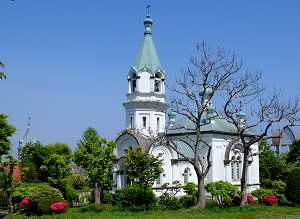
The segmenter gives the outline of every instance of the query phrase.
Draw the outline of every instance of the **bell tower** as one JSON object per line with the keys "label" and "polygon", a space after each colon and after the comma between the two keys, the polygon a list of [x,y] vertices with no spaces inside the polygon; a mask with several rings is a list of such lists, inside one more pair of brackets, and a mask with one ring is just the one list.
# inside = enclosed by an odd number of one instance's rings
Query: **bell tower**
{"label": "bell tower", "polygon": [[144,38],[140,47],[133,65],[127,75],[128,86],[127,101],[123,105],[126,110],[126,128],[133,129],[146,135],[154,134],[154,135],[165,131],[165,113],[169,106],[166,102],[165,87],[166,77],[166,73],[161,67],[160,63],[152,37],[151,29],[153,24],[153,22],[148,12],[148,14],[143,22],[145,27]]}

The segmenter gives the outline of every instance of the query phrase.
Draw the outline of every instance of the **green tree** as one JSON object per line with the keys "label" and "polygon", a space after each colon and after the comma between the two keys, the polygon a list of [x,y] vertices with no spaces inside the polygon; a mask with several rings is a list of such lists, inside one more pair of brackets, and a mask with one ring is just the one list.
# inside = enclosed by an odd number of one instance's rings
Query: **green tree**
{"label": "green tree", "polygon": [[[9,154],[10,146],[10,142],[9,138],[13,135],[16,130],[16,128],[8,123],[7,120],[8,116],[4,114],[0,114],[0,173],[0,177],[3,181],[0,184],[1,187],[8,193],[9,199],[9,213],[14,213],[13,194],[14,185],[13,182],[13,177],[14,167],[16,163],[16,160]],[[6,155],[7,159],[6,161],[3,161],[2,158],[3,155]]]}
{"label": "green tree", "polygon": [[[2,72],[0,72],[0,79],[4,79],[2,78],[6,79],[6,75]],[[6,68],[5,67],[4,63],[0,61],[0,65],[2,68]]]}
{"label": "green tree", "polygon": [[260,149],[263,149],[263,151],[260,155],[259,160],[260,180],[261,182],[266,179],[277,180],[284,180],[284,176],[288,169],[287,165],[277,156],[275,155],[274,151],[272,151],[266,141],[262,140],[259,144]]}
{"label": "green tree", "polygon": [[56,154],[65,156],[66,159],[69,160],[72,158],[72,151],[70,147],[66,144],[64,143],[60,143],[58,142],[54,144],[50,144],[45,146],[49,151],[50,154]]}
{"label": "green tree", "polygon": [[133,150],[129,147],[125,148],[126,160],[125,159],[124,165],[128,168],[127,171],[127,177],[134,183],[138,184],[143,187],[148,187],[152,186],[154,182],[162,171],[162,165],[163,161],[164,160],[160,159],[161,155],[159,155],[156,157],[142,150],[142,146],[136,146]]}
{"label": "green tree", "polygon": [[286,159],[287,163],[293,164],[297,163],[300,159],[300,140],[296,140],[292,143],[290,151],[287,154]]}
{"label": "green tree", "polygon": [[48,172],[46,169],[40,168],[44,165],[46,165],[46,161],[50,158],[50,151],[47,147],[41,146],[43,145],[38,142],[36,143],[29,143],[25,145],[25,146],[21,148],[21,160],[20,164],[22,169],[22,181],[25,182],[47,182],[48,180]]}
{"label": "green tree", "polygon": [[115,141],[108,141],[104,138],[101,138],[96,130],[90,127],[84,131],[84,132],[81,140],[77,143],[77,147],[73,155],[73,159],[75,163],[86,170],[89,182],[93,185],[94,194],[95,198],[95,204],[101,203],[101,195],[103,190],[110,188],[113,181],[113,173],[112,168],[117,158],[114,154],[113,151],[116,146]]}
{"label": "green tree", "polygon": [[7,120],[8,116],[4,114],[1,113],[0,116],[0,163],[1,161],[2,154],[3,155],[9,154],[8,153],[10,149],[10,142],[9,137],[11,137],[14,133],[16,130],[16,128],[8,123]]}

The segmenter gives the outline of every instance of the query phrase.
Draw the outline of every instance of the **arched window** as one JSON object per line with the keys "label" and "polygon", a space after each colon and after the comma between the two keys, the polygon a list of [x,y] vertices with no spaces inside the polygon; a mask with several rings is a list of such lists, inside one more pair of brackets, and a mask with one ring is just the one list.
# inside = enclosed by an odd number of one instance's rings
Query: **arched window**
{"label": "arched window", "polygon": [[161,92],[161,78],[159,74],[157,73],[155,74],[154,87],[154,91],[157,92]]}
{"label": "arched window", "polygon": [[133,74],[131,80],[132,84],[131,82],[132,86],[132,93],[136,92],[136,74]]}
{"label": "arched window", "polygon": [[242,162],[240,153],[237,151],[234,152],[234,154],[236,155],[232,156],[231,161],[231,174],[232,180],[239,180],[241,177],[241,164]]}
{"label": "arched window", "polygon": [[164,169],[162,169],[162,173],[160,174],[159,175],[156,180],[156,184],[158,185],[162,184],[162,177],[165,175],[164,171],[165,173]]}

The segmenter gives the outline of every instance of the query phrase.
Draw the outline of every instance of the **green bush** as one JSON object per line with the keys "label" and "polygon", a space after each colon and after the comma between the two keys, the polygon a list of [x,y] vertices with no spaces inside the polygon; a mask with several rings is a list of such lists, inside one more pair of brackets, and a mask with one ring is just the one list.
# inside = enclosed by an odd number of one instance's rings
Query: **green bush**
{"label": "green bush", "polygon": [[226,206],[232,202],[234,198],[238,193],[239,191],[237,187],[228,182],[220,181],[216,181],[218,182],[212,182],[205,185],[205,187],[206,191],[211,193],[212,197],[217,199],[217,201],[222,207]]}
{"label": "green bush", "polygon": [[130,208],[135,208],[139,206],[149,207],[156,204],[156,198],[151,188],[148,187],[144,188],[137,184],[132,184],[134,185],[128,185],[124,188],[123,188],[116,190],[115,195],[113,202],[113,204],[121,207]]}
{"label": "green bush", "polygon": [[262,187],[266,189],[272,189],[272,180],[270,179],[264,179],[263,181],[262,179],[261,186]]}
{"label": "green bush", "polygon": [[293,206],[293,203],[287,200],[286,196],[283,194],[276,194],[276,196],[278,200],[278,205],[283,206]]}
{"label": "green bush", "polygon": [[262,203],[263,198],[268,195],[273,195],[274,193],[272,189],[268,189],[261,188],[257,189],[251,192],[251,195],[255,197]]}
{"label": "green bush", "polygon": [[165,192],[160,196],[159,196],[158,200],[158,204],[160,207],[172,209],[179,209],[181,206],[180,200],[172,194],[168,193],[169,192]]}
{"label": "green bush", "polygon": [[2,190],[0,190],[0,207],[8,207],[9,203],[9,197],[6,191]]}
{"label": "green bush", "polygon": [[197,203],[197,198],[193,195],[185,195],[181,197],[180,196],[180,200],[179,198],[181,206],[184,207],[189,208],[187,207],[195,206]]}
{"label": "green bush", "polygon": [[21,202],[23,198],[25,198],[30,190],[34,187],[38,185],[49,185],[46,183],[18,183],[14,189],[13,198],[15,203],[19,203]]}
{"label": "green bush", "polygon": [[47,199],[56,202],[65,201],[60,191],[59,190],[49,186],[45,185],[39,185],[32,188],[29,191],[27,196],[28,196],[30,203],[30,210],[35,213],[42,213],[45,208],[44,207],[44,205],[41,205],[43,208],[43,209],[39,209],[39,204],[42,201]]}
{"label": "green bush", "polygon": [[274,191],[275,192],[279,194],[283,194],[285,193],[286,183],[280,180],[275,180],[271,182],[272,188]]}
{"label": "green bush", "polygon": [[[50,208],[50,205],[54,203],[59,202],[56,198],[52,199],[54,198],[50,199],[52,198],[48,199],[45,199],[41,200],[38,204],[38,209],[40,214],[49,214],[53,213]],[[65,200],[61,200],[59,201],[63,201]]]}
{"label": "green bush", "polygon": [[292,169],[288,177],[286,185],[286,191],[285,189],[287,199],[295,204],[300,204],[300,189],[299,191],[300,185],[300,167],[296,167]]}
{"label": "green bush", "polygon": [[196,188],[197,188],[197,185],[193,182],[187,182],[185,186],[183,186],[183,188],[184,192],[188,195],[192,195],[197,197],[197,194],[198,192]]}
{"label": "green bush", "polygon": [[102,202],[106,204],[111,204],[113,200],[112,195],[110,192],[104,191],[102,193]]}

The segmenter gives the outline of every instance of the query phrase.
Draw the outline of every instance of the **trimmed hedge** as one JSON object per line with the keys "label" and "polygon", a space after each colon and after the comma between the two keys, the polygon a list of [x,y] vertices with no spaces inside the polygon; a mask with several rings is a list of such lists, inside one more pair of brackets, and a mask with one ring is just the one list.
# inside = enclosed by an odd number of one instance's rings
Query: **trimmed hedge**
{"label": "trimmed hedge", "polygon": [[286,185],[286,191],[285,189],[287,199],[295,204],[300,204],[300,167],[297,167],[292,169],[288,177]]}

